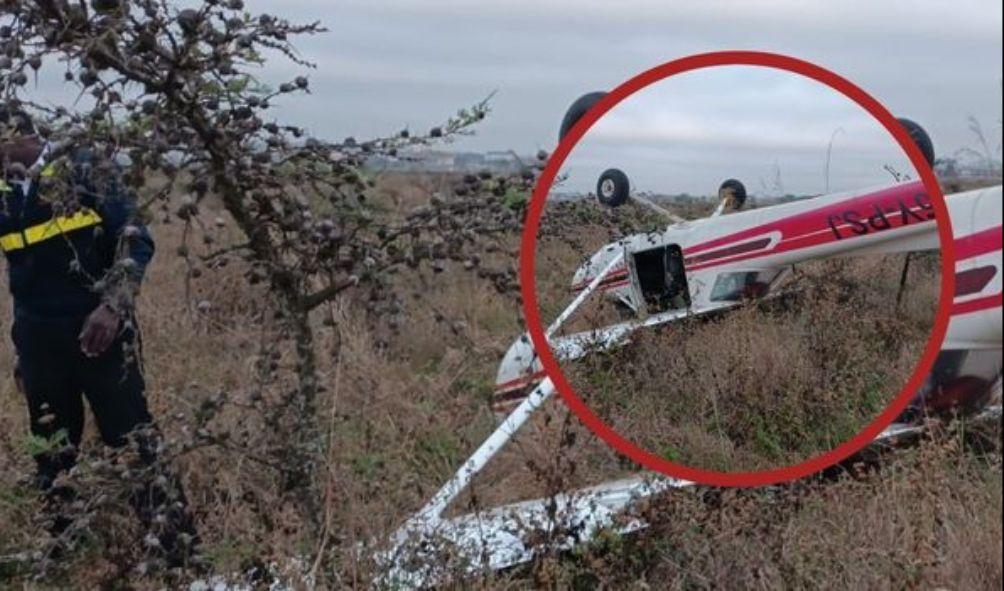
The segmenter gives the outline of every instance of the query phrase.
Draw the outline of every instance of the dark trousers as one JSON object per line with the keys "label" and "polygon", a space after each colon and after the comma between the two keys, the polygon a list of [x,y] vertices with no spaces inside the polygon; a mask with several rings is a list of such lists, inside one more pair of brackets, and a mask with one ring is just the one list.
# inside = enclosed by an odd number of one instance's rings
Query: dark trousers
{"label": "dark trousers", "polygon": [[28,404],[32,435],[57,442],[64,437],[69,446],[36,456],[40,479],[51,481],[61,471],[70,467],[75,459],[75,450],[81,440],[85,419],[83,399],[87,399],[104,442],[118,448],[127,442],[127,435],[138,426],[152,423],[144,393],[145,385],[139,365],[138,350],[128,357],[125,347],[134,345],[136,340],[132,332],[124,332],[101,356],[90,358],[82,353],[79,338],[84,319],[40,319],[18,316],[12,326],[12,336],[18,355],[18,370]]}
{"label": "dark trousers", "polygon": [[[132,331],[124,331],[104,354],[91,358],[82,353],[79,336],[85,319],[49,319],[16,315],[12,330],[12,336],[18,356],[17,372],[28,404],[32,435],[50,440],[45,451],[36,455],[38,483],[43,490],[64,498],[67,491],[53,491],[53,482],[59,474],[74,465],[85,422],[84,397],[88,402],[104,442],[111,447],[123,447],[128,441],[129,434],[141,427],[150,427],[136,433],[139,453],[144,463],[155,463],[157,443],[150,433],[155,433],[144,393],[145,385],[140,366],[138,339]],[[140,519],[148,526],[157,513],[167,513],[166,527],[159,539],[173,562],[181,561],[194,542],[195,532],[178,479],[171,474],[169,487],[148,483],[132,500]],[[191,542],[178,544],[181,533],[189,534]]]}

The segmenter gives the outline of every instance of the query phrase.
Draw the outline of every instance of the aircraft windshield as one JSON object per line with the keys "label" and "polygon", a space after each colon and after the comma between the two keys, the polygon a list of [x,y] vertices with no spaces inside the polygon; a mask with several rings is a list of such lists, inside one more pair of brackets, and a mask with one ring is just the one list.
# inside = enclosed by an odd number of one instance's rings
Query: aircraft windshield
{"label": "aircraft windshield", "polygon": [[766,294],[771,284],[781,272],[777,270],[765,270],[763,271],[748,271],[725,273],[718,276],[710,296],[710,301],[737,301],[742,299],[760,297]]}

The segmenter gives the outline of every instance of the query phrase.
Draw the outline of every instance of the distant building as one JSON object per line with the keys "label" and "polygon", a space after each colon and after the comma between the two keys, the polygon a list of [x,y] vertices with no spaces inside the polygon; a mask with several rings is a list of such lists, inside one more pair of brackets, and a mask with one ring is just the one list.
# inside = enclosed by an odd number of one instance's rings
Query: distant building
{"label": "distant building", "polygon": [[490,170],[498,172],[515,172],[519,170],[521,166],[520,160],[515,154],[510,151],[489,151],[484,154],[486,168]]}
{"label": "distant building", "polygon": [[510,151],[466,152],[453,152],[428,150],[403,154],[398,157],[374,156],[367,160],[366,166],[372,170],[413,172],[470,173],[485,170],[501,174],[518,172],[522,166],[521,160],[528,162],[530,158],[520,158]]}
{"label": "distant building", "polygon": [[485,155],[480,153],[467,152],[457,154],[455,160],[455,166],[459,172],[475,172],[486,167],[486,159]]}
{"label": "distant building", "polygon": [[422,166],[427,170],[437,172],[452,172],[455,168],[456,155],[449,152],[427,152],[418,158],[417,163]]}

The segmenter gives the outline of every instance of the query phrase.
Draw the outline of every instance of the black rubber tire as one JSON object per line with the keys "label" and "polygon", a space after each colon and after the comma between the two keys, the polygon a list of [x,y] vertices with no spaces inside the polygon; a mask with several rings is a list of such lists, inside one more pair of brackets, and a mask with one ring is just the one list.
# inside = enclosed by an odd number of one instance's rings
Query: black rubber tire
{"label": "black rubber tire", "polygon": [[933,166],[935,159],[935,152],[932,140],[924,128],[912,120],[905,118],[897,118],[899,122],[907,131],[913,141],[919,148],[928,164]]}
{"label": "black rubber tire", "polygon": [[577,99],[567,110],[561,123],[559,134],[559,141],[564,138],[567,133],[589,109],[602,99],[607,93],[598,91],[585,94]]}
{"label": "black rubber tire", "polygon": [[618,169],[608,169],[601,174],[598,180],[596,190],[597,198],[601,204],[614,208],[626,203],[629,197],[630,191],[630,184],[627,175],[622,171]]}
{"label": "black rubber tire", "polygon": [[747,193],[743,184],[738,179],[727,179],[720,185],[719,194],[725,189],[732,189],[736,198],[736,202],[733,209],[737,210],[741,209],[745,203],[747,198]]}

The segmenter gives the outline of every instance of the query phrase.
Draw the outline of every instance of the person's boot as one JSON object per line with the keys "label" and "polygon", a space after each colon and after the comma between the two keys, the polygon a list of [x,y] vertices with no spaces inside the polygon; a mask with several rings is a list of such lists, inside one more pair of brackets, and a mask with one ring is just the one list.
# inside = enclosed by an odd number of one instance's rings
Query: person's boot
{"label": "person's boot", "polygon": [[72,446],[66,446],[61,449],[40,454],[35,457],[36,465],[36,472],[32,480],[32,484],[42,495],[43,514],[48,518],[47,530],[54,539],[59,539],[72,524],[74,520],[68,511],[69,506],[77,497],[76,489],[64,484],[56,484],[58,477],[67,471],[76,463],[76,449]]}

